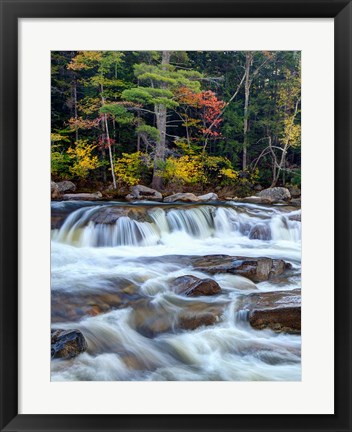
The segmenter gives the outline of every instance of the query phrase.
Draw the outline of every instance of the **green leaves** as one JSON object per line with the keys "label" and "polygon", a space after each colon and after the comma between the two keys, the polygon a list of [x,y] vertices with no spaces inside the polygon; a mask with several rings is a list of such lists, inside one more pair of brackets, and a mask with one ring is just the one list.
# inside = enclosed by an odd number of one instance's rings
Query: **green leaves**
{"label": "green leaves", "polygon": [[144,124],[142,124],[136,128],[136,132],[139,134],[144,134],[149,138],[154,141],[157,142],[160,140],[160,134],[157,128]]}
{"label": "green leaves", "polygon": [[124,106],[120,104],[116,103],[112,103],[110,104],[106,104],[101,107],[99,111],[100,114],[106,114],[113,118],[116,122],[122,125],[126,125],[132,123],[134,117],[132,113],[128,112]]}

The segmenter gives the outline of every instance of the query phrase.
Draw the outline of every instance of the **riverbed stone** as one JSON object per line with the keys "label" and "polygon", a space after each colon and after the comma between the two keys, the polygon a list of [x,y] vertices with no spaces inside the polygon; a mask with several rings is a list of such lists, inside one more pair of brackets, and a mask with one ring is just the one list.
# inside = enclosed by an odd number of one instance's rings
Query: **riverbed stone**
{"label": "riverbed stone", "polygon": [[193,314],[188,313],[184,313],[179,316],[178,326],[184,330],[194,330],[200,327],[205,326],[209,326],[215,324],[218,320],[219,322],[219,318],[216,314],[208,312]]}
{"label": "riverbed stone", "polygon": [[263,199],[267,200],[271,203],[276,203],[284,201],[285,202],[290,200],[291,199],[291,195],[288,189],[283,187],[275,187],[271,188],[265,189],[257,193],[257,196]]}
{"label": "riverbed stone", "polygon": [[75,357],[81,353],[87,350],[87,343],[83,335],[80,330],[74,329],[69,330],[59,329],[51,329],[51,358],[54,359],[60,358],[61,359],[69,359]]}
{"label": "riverbed stone", "polygon": [[259,258],[241,257],[233,257],[225,255],[209,255],[192,259],[192,262],[196,270],[203,271],[210,274],[225,273],[235,274],[246,277],[254,282],[259,282],[267,280],[275,276],[282,274],[290,265],[279,259],[275,259],[263,257]]}
{"label": "riverbed stone", "polygon": [[242,297],[239,303],[240,309],[248,311],[248,317],[250,325],[254,328],[260,330],[268,328],[276,332],[284,332],[294,334],[300,334],[301,330],[301,289],[295,289],[288,291],[256,292]]}
{"label": "riverbed stone", "polygon": [[198,197],[192,193],[178,193],[171,195],[164,198],[164,202],[170,203],[179,201],[182,202],[198,202],[200,201],[199,197]]}
{"label": "riverbed stone", "polygon": [[136,185],[132,187],[132,189],[131,193],[126,196],[127,201],[137,200],[141,200],[154,201],[161,202],[163,199],[162,194],[156,190],[142,185]]}
{"label": "riverbed stone", "polygon": [[211,278],[201,279],[192,275],[186,275],[174,279],[171,283],[172,289],[178,294],[194,297],[197,296],[206,296],[218,294],[221,290],[221,288],[217,282]]}

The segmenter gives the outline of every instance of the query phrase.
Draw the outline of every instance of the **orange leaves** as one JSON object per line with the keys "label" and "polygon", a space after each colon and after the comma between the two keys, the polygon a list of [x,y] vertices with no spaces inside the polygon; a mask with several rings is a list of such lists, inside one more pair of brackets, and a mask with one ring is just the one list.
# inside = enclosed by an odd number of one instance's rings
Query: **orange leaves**
{"label": "orange leaves", "polygon": [[224,101],[218,99],[215,93],[209,90],[196,93],[185,87],[182,87],[177,90],[176,99],[180,105],[186,105],[185,109],[190,108],[196,110],[196,114],[200,117],[200,120],[193,119],[187,115],[185,123],[189,126],[198,126],[197,123],[201,121],[204,126],[200,129],[203,135],[217,137],[221,135],[221,134],[213,129],[216,129],[222,121],[220,117],[222,111],[226,104]]}
{"label": "orange leaves", "polygon": [[99,118],[91,120],[87,119],[83,119],[82,117],[72,118],[74,117],[70,118],[68,122],[70,129],[74,130],[79,129],[83,129],[85,130],[90,129],[99,125],[100,120]]}

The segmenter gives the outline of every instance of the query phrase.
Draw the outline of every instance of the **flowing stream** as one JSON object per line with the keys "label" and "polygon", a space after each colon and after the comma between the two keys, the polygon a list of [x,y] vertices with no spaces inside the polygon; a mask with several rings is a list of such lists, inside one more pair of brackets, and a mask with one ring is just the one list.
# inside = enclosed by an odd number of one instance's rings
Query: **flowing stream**
{"label": "flowing stream", "polygon": [[[55,381],[88,380],[167,380],[296,381],[301,379],[301,339],[299,335],[276,333],[270,330],[256,330],[250,327],[247,312],[239,307],[240,298],[253,292],[300,289],[301,234],[300,211],[287,207],[231,203],[199,204],[124,203],[52,202],[52,247],[51,252],[52,328],[79,329],[88,341],[88,351],[71,360],[53,360],[51,378]],[[291,270],[280,279],[255,283],[241,276],[225,273],[209,274],[193,267],[191,257],[217,255],[280,258],[292,264]],[[175,278],[191,274],[201,279],[212,277],[220,286],[221,292],[213,296],[190,297],[177,294],[173,288]],[[210,325],[179,325],[185,314],[217,317]]]}

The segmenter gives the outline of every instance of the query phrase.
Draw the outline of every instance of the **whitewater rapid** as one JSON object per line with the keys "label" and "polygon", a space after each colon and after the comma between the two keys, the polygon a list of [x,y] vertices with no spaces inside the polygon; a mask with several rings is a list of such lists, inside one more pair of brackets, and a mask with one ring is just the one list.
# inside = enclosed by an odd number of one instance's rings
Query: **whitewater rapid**
{"label": "whitewater rapid", "polygon": [[[68,320],[64,313],[53,313],[52,328],[76,328],[82,331],[88,343],[88,351],[71,360],[53,360],[51,379],[55,381],[90,380],[215,380],[250,381],[254,380],[297,381],[301,378],[300,336],[252,329],[242,313],[237,311],[238,299],[245,294],[261,291],[292,290],[300,287],[301,231],[300,210],[284,207],[229,204],[189,205],[135,204],[138,209],[143,208],[143,218],[120,217],[112,224],[94,223],[97,213],[109,207],[126,207],[127,203],[106,203],[102,204],[59,202],[53,204],[53,212],[65,214],[59,227],[52,229],[51,288],[53,297],[69,302],[75,300],[77,309],[98,297],[105,300],[109,294],[123,298],[121,304],[106,312],[91,316],[82,314]],[[176,256],[215,255],[280,258],[290,263],[293,267],[288,277],[274,283],[269,281],[257,283],[233,274],[216,274],[212,277],[221,286],[222,292],[215,296],[191,298],[178,295],[172,290],[172,280],[185,274],[207,279],[209,275],[177,260]],[[186,310],[206,310],[214,307],[220,310],[218,322],[210,326],[189,330],[182,330],[175,325],[179,316]],[[149,322],[158,329],[155,333],[149,332]]]}

